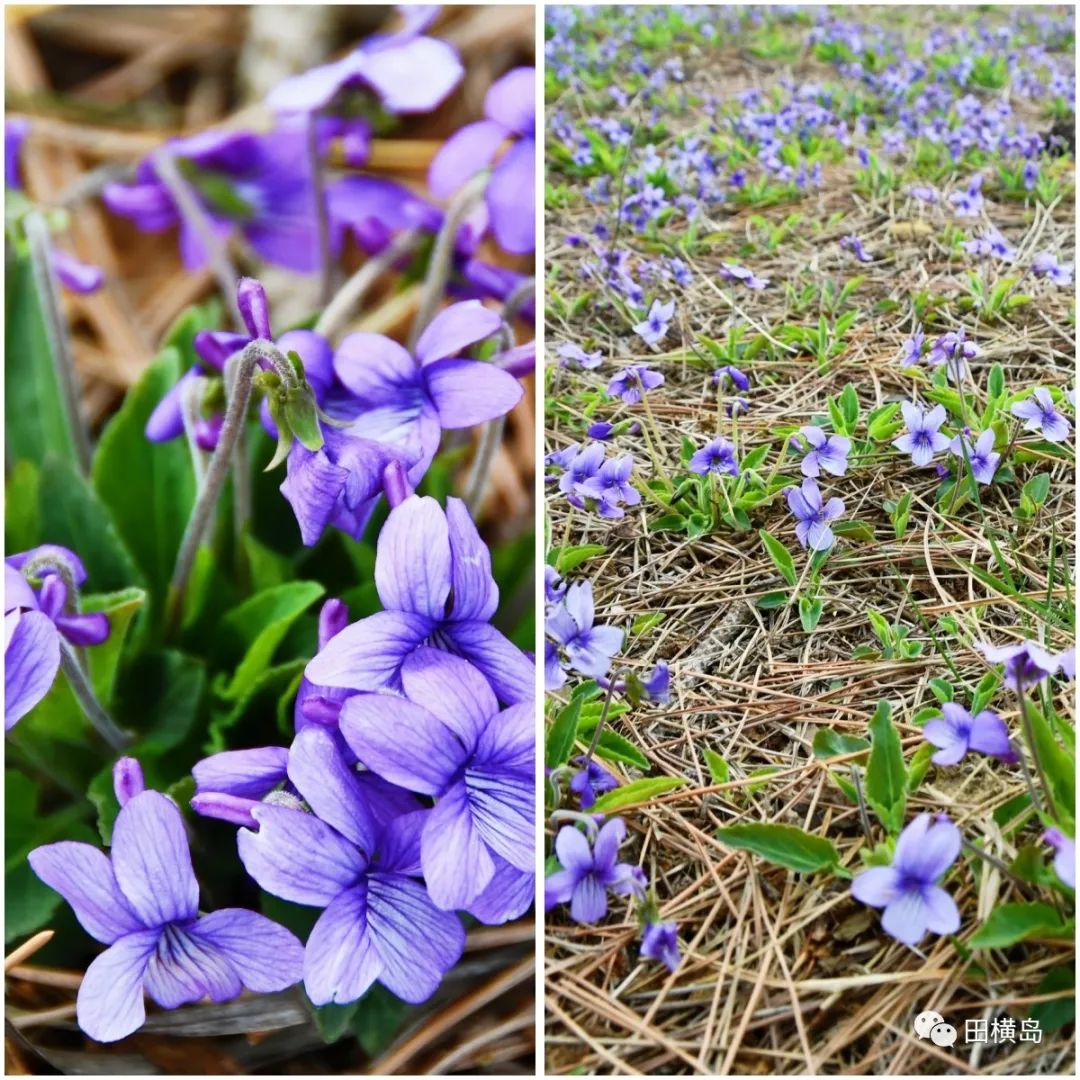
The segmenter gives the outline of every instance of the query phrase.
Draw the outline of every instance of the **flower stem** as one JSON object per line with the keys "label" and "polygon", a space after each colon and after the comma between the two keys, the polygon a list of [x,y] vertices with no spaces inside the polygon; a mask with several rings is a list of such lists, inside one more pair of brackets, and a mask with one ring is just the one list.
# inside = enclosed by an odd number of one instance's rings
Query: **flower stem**
{"label": "flower stem", "polygon": [[319,284],[318,297],[320,307],[330,302],[333,286],[333,268],[330,249],[329,226],[326,203],[324,177],[319,153],[317,131],[318,115],[317,111],[308,115],[306,127],[306,147],[313,197],[318,249]]}
{"label": "flower stem", "polygon": [[89,471],[91,456],[90,438],[80,404],[80,389],[66,323],[63,315],[59,287],[50,256],[50,243],[48,226],[40,212],[35,210],[25,216],[24,225],[33,276],[55,371],[57,376],[79,465],[84,474]]}
{"label": "flower stem", "polygon": [[162,149],[153,156],[155,170],[175,201],[186,223],[193,229],[204,249],[233,324],[238,327],[243,325],[236,301],[236,287],[239,276],[229,257],[226,245],[213,230],[209,218],[200,201],[182,175],[171,152]]}
{"label": "flower stem", "polygon": [[196,483],[196,495],[201,494],[205,481],[205,464],[202,451],[196,440],[195,425],[198,418],[198,412],[205,390],[207,380],[201,376],[192,379],[185,386],[181,396],[181,410],[185,435],[187,441]]}
{"label": "flower stem", "polygon": [[218,443],[206,471],[204,484],[186,526],[166,599],[166,635],[171,636],[178,627],[185,593],[198,549],[208,528],[243,429],[246,423],[252,387],[252,377],[260,360],[268,361],[286,385],[293,385],[297,379],[292,367],[272,343],[256,338],[229,362],[235,365],[235,374],[231,382],[226,412]]}
{"label": "flower stem", "polygon": [[74,651],[68,643],[60,639],[61,666],[70,687],[82,710],[91,724],[113,750],[121,751],[130,739],[115,723],[98,700],[87,676],[77,659]]}
{"label": "flower stem", "polygon": [[[1053,816],[1053,802],[1050,785],[1037,751],[1033,727],[1030,715],[1028,711],[1029,703],[1026,697],[1020,672],[1016,671],[1016,690],[1021,720],[1027,746],[1032,758],[1042,791],[1045,804],[1044,810],[1046,814]],[[1032,792],[1034,802],[1034,788]]]}
{"label": "flower stem", "polygon": [[599,719],[594,730],[590,744],[585,757],[585,767],[589,764],[597,747],[610,707],[619,677],[626,675],[626,669],[622,669],[610,680],[607,690]]}
{"label": "flower stem", "polygon": [[315,332],[329,339],[333,338],[340,330],[350,315],[360,304],[370,289],[374,286],[384,273],[390,269],[402,258],[413,252],[419,245],[424,235],[421,229],[410,229],[399,234],[385,249],[366,261],[345,283],[327,304],[314,327]]}
{"label": "flower stem", "polygon": [[430,257],[418,311],[411,328],[408,343],[409,352],[414,352],[417,341],[435,315],[449,279],[457,236],[461,225],[487,187],[491,172],[486,169],[479,172],[459,190],[449,205]]}
{"label": "flower stem", "polygon": [[470,515],[474,520],[481,505],[488,486],[491,464],[501,444],[506,419],[504,415],[486,423],[481,435],[476,455],[465,486],[467,507]]}

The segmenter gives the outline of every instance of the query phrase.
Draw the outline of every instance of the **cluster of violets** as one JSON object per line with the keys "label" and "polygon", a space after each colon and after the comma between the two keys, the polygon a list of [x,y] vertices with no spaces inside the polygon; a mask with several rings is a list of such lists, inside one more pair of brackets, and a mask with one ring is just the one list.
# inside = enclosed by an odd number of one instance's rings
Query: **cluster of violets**
{"label": "cluster of violets", "polygon": [[[607,915],[609,893],[634,898],[642,931],[640,956],[664,962],[672,972],[678,967],[679,955],[676,924],[659,918],[655,898],[648,896],[648,880],[642,868],[618,861],[618,851],[628,833],[625,821],[591,811],[599,796],[620,786],[618,778],[594,759],[592,747],[587,754],[547,773],[549,785],[561,802],[563,781],[569,795],[577,800],[577,809],[558,808],[554,817],[574,821],[558,828],[554,848],[560,868],[545,878],[545,910],[568,903],[571,917],[578,923],[597,923]],[[640,699],[663,704],[669,700],[670,677],[666,663],[659,662],[645,678],[610,676],[614,660],[623,646],[624,634],[620,627],[596,623],[592,583],[585,579],[567,584],[552,566],[545,569],[545,689],[550,692],[564,688],[572,675],[593,679],[609,694],[626,691],[632,679]]]}
{"label": "cluster of violets", "polygon": [[[28,857],[35,874],[67,900],[85,931],[108,948],[91,963],[77,996],[81,1029],[101,1043],[124,1038],[145,1021],[145,994],[162,1007],[281,990],[301,982],[314,1005],[354,1003],[378,982],[406,1003],[426,1001],[463,954],[467,920],[497,925],[527,912],[535,891],[534,661],[491,623],[500,601],[490,555],[463,501],[449,496],[445,505],[415,492],[440,447],[442,433],[504,417],[523,396],[518,376],[533,368],[533,345],[508,350],[509,327],[482,299],[507,299],[525,277],[480,263],[474,254],[487,235],[511,255],[534,250],[535,71],[519,67],[491,85],[479,120],[450,137],[432,163],[427,185],[434,198],[450,202],[482,177],[482,194],[455,234],[446,294],[451,300],[407,348],[379,334],[352,333],[336,343],[307,328],[273,335],[265,290],[255,278],[240,279],[235,299],[243,330],[200,331],[193,344],[200,360],[159,403],[145,426],[148,441],[187,437],[194,447],[225,457],[235,371],[251,369],[262,424],[279,445],[273,464],[286,463],[281,492],[294,511],[303,545],[315,545],[329,526],[359,540],[382,496],[390,508],[376,540],[374,582],[382,610],[352,623],[342,600],[327,600],[319,614],[319,644],[296,694],[292,742],[219,752],[194,765],[193,812],[236,826],[236,855],[254,884],[273,896],[320,912],[306,942],[259,913],[238,908],[203,911],[182,810],[170,796],[146,788],[140,762],[129,756],[115,760],[114,787],[119,807],[108,851],[66,840],[36,848]],[[176,229],[184,265],[195,270],[212,259],[211,244],[228,242],[265,261],[302,274],[320,270],[319,219],[325,213],[333,257],[350,237],[368,254],[380,253],[405,229],[435,234],[450,213],[385,179],[331,172],[331,142],[354,171],[367,163],[377,118],[432,111],[459,85],[464,72],[454,47],[425,33],[439,8],[405,7],[400,31],[371,37],[344,58],[286,81],[267,100],[276,121],[270,133],[210,131],[172,141],[102,193],[107,206],[150,234]],[[79,606],[86,570],[75,551],[49,544],[5,559],[5,723],[9,730],[42,700],[62,672],[90,719],[93,699],[82,651],[109,638],[109,619]],[[16,120],[6,127],[8,187],[18,187],[18,154],[28,126]],[[53,271],[73,289],[90,278],[54,250]]]}
{"label": "cluster of violets", "polygon": [[[940,882],[961,853],[962,831],[943,813],[922,813],[907,824],[896,841],[889,864],[873,866],[856,875],[850,888],[855,900],[882,910],[882,929],[905,945],[916,946],[927,933],[950,934],[957,932],[962,922],[956,903]],[[930,759],[937,766],[954,766],[972,752],[984,754],[1005,764],[1016,764],[1021,752],[1015,748],[1004,720],[994,711],[986,709],[974,716],[956,702],[943,703],[940,717],[928,721],[923,729],[924,738],[937,749]],[[1065,679],[1075,679],[1075,647],[1055,656],[1032,640],[1000,647],[978,642],[976,646],[990,664],[1002,666],[1004,684],[1020,696],[1059,672]],[[1073,890],[1076,886],[1075,840],[1058,827],[1047,827],[1041,840],[1053,850],[1053,868],[1061,883]]]}
{"label": "cluster of violets", "polygon": [[570,505],[580,509],[591,509],[604,518],[619,519],[625,517],[625,507],[638,505],[641,501],[641,494],[630,482],[634,464],[633,455],[627,454],[607,458],[604,441],[595,441],[583,446],[574,442],[561,450],[549,453],[545,459],[546,464],[561,469],[561,473],[550,473],[545,476],[546,483],[556,483]]}
{"label": "cluster of violets", "polygon": [[[461,912],[491,925],[521,916],[532,903],[534,884],[534,803],[533,662],[489,623],[499,601],[488,552],[461,501],[450,497],[445,510],[432,498],[408,495],[394,506],[379,534],[374,579],[384,610],[351,624],[341,601],[328,600],[319,614],[319,652],[308,665],[295,704],[295,737],[290,745],[224,751],[196,763],[193,811],[238,825],[237,853],[247,873],[266,893],[322,911],[305,944],[264,916],[237,908],[201,915],[181,811],[168,797],[144,788],[138,761],[125,757],[116,764],[115,785],[120,808],[109,857],[87,844],[66,841],[37,848],[29,857],[36,874],[68,900],[84,928],[109,948],[91,964],[77,998],[79,1024],[102,1043],[125,1037],[144,1022],[143,991],[165,1009],[201,999],[229,1000],[244,988],[263,993],[302,982],[314,1005],[355,1002],[377,981],[406,1002],[430,997],[465,948]],[[56,674],[59,640],[85,645],[100,643],[110,630],[103,617],[71,610],[66,582],[85,580],[79,559],[64,548],[42,548],[7,559],[7,726],[11,726],[44,695]]]}

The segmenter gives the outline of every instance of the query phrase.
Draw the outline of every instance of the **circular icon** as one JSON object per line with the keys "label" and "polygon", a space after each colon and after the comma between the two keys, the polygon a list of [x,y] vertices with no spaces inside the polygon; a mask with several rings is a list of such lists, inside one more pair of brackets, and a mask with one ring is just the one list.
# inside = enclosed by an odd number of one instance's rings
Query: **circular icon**
{"label": "circular icon", "polygon": [[930,1037],[931,1031],[935,1025],[944,1023],[944,1018],[937,1011],[929,1010],[918,1015],[914,1022],[914,1030],[916,1034],[921,1040]]}
{"label": "circular icon", "polygon": [[957,1039],[957,1030],[950,1024],[943,1022],[937,1024],[931,1029],[930,1036],[932,1042],[939,1047],[947,1048],[953,1046]]}

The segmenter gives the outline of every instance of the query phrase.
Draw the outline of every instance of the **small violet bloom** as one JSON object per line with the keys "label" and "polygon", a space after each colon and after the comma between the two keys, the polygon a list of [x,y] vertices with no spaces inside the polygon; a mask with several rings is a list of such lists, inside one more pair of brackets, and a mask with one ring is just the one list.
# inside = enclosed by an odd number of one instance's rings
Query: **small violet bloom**
{"label": "small violet bloom", "polygon": [[920,326],[917,325],[910,336],[903,342],[900,364],[902,368],[907,368],[919,363],[922,355],[922,351],[926,338]]}
{"label": "small violet bloom", "polygon": [[963,326],[959,330],[946,332],[935,340],[925,358],[928,366],[936,368],[946,364],[946,372],[950,381],[957,382],[963,375],[966,369],[966,362],[978,355],[978,348],[975,343],[967,340]]}
{"label": "small violet bloom", "polygon": [[644,321],[637,324],[632,329],[650,346],[657,345],[667,334],[675,309],[675,302],[670,300],[667,304],[663,304],[658,300],[654,300]]}
{"label": "small violet bloom", "polygon": [[501,909],[507,895],[518,897],[524,876],[531,893],[534,874],[534,742],[531,699],[500,711],[496,697],[483,675],[467,661],[430,647],[416,650],[402,665],[401,681],[407,700],[393,694],[359,694],[346,701],[341,714],[341,733],[361,763],[377,775],[406,790],[435,799],[434,809],[424,815],[420,835],[420,863],[431,899],[442,910],[469,910],[494,884],[494,892],[483,899],[488,921],[501,921],[522,914],[515,900],[511,909]]}
{"label": "small violet bloom", "polygon": [[840,242],[840,247],[845,250],[853,254],[857,260],[864,263],[873,261],[873,256],[864,249],[861,239],[852,233],[843,237]]}
{"label": "small violet bloom", "polygon": [[950,452],[955,456],[962,459],[966,448],[972,473],[978,484],[985,485],[991,483],[1002,454],[993,451],[995,436],[990,428],[981,433],[976,441],[972,443],[970,433],[957,435],[950,444]]}
{"label": "small violet bloom", "polygon": [[712,376],[713,385],[720,385],[726,377],[736,390],[744,392],[749,391],[750,381],[747,375],[739,369],[731,365],[726,365],[714,370]]}
{"label": "small violet bloom", "polygon": [[1067,836],[1058,829],[1050,828],[1045,831],[1042,839],[1056,851],[1053,862],[1055,871],[1062,882],[1071,888],[1076,889],[1076,857],[1075,842],[1073,838]]}
{"label": "small violet bloom", "polygon": [[[75,553],[59,545],[44,545],[9,557],[5,561],[5,729],[9,730],[44,698],[52,686],[60,666],[62,642],[78,647],[100,644],[107,639],[110,629],[108,617],[102,613],[80,613],[75,606],[76,598],[68,588],[78,589],[86,580],[86,569]],[[25,576],[27,572],[40,581],[36,589]]]}
{"label": "small violet bloom", "polygon": [[[821,427],[808,425],[801,428],[799,436],[793,439],[799,449],[807,450],[800,466],[803,476],[814,478],[818,477],[822,469],[835,476],[842,476],[846,474],[851,446],[850,440],[840,435],[827,436]],[[798,440],[800,436],[806,442],[805,448]]]}
{"label": "small violet bloom", "polygon": [[464,950],[464,930],[456,914],[438,909],[421,880],[420,834],[428,814],[415,800],[416,810],[382,821],[333,734],[314,725],[299,733],[288,753],[289,779],[312,812],[271,802],[256,803],[249,809],[257,828],[241,828],[237,837],[238,854],[248,874],[266,891],[289,902],[323,909],[308,937],[303,956],[303,975],[306,993],[314,1005],[357,1001],[377,980],[400,999],[416,1004],[429,998]]}
{"label": "small violet bloom", "polygon": [[141,790],[141,773],[118,770],[117,796],[123,803],[114,826],[109,857],[87,843],[64,841],[37,848],[27,858],[37,876],[66,899],[86,932],[109,947],[90,964],[79,988],[76,1005],[79,1027],[97,1042],[114,1042],[136,1031],[145,1021],[144,991],[163,1008],[173,1008],[208,997],[215,1002],[228,1001],[247,989],[259,994],[282,990],[300,981],[304,948],[292,933],[258,913],[234,907],[199,916],[199,888],[194,875],[184,823],[178,807],[160,792]]}
{"label": "small violet bloom", "polygon": [[1013,262],[1016,253],[1015,249],[996,228],[990,227],[978,237],[965,241],[961,245],[965,251],[977,258],[985,258],[994,257],[1005,262]]}
{"label": "small violet bloom", "polygon": [[1036,276],[1045,277],[1055,284],[1063,287],[1072,285],[1073,280],[1074,264],[1070,262],[1066,263],[1059,263],[1056,257],[1050,251],[1044,251],[1034,257],[1031,264],[1031,270]]}
{"label": "small violet bloom", "polygon": [[663,375],[653,371],[645,365],[631,365],[612,378],[607,388],[607,394],[612,397],[619,397],[627,404],[635,404],[641,401],[645,393],[663,384],[665,380]]}
{"label": "small violet bloom", "polygon": [[926,813],[918,816],[905,827],[897,841],[891,865],[873,867],[857,875],[852,883],[851,891],[856,900],[875,908],[884,908],[881,927],[895,939],[910,946],[918,944],[928,930],[937,934],[953,934],[960,928],[959,910],[951,897],[937,882],[957,858],[961,847],[960,830],[945,816]]}
{"label": "small violet bloom", "polygon": [[607,674],[614,656],[623,644],[623,632],[616,627],[604,624],[594,625],[595,612],[591,582],[586,580],[569,585],[562,601],[548,609],[545,628],[549,639],[546,650],[545,681],[548,690],[556,690],[566,682],[566,669],[572,669],[590,678],[598,678]]}
{"label": "small violet bloom", "polygon": [[580,496],[596,500],[596,511],[603,517],[618,519],[626,515],[620,503],[632,506],[641,503],[641,493],[629,482],[634,463],[633,455],[627,454],[620,457],[605,460],[596,473],[578,485],[577,492]]}
{"label": "small violet bloom", "polygon": [[574,759],[579,766],[570,779],[569,790],[578,796],[580,809],[589,810],[595,803],[598,795],[619,787],[618,779],[592,759],[582,756]]}
{"label": "small violet bloom", "polygon": [[619,895],[644,895],[643,875],[639,868],[617,861],[618,849],[626,836],[626,826],[622,818],[612,818],[601,827],[592,847],[583,832],[574,826],[563,826],[555,838],[555,851],[562,868],[545,879],[545,909],[549,910],[558,903],[570,903],[570,916],[578,923],[593,924],[603,919],[607,912],[607,889]]}
{"label": "small violet bloom", "polygon": [[1002,664],[1004,685],[1017,692],[1029,689],[1057,671],[1059,667],[1059,659],[1033,641],[1026,641],[1016,645],[996,646],[976,641],[975,646],[990,664]]}
{"label": "small violet bloom", "polygon": [[1023,426],[1024,430],[1039,433],[1050,442],[1062,442],[1069,438],[1071,427],[1067,419],[1056,409],[1049,390],[1044,387],[1037,387],[1029,397],[1013,404],[1010,410],[1012,415],[1024,421]]}
{"label": "small violet bloom", "polygon": [[803,481],[801,488],[791,487],[784,490],[791,512],[796,518],[795,532],[800,545],[813,551],[826,551],[835,543],[835,537],[828,523],[840,517],[844,510],[844,502],[835,496],[823,504],[818,484],[810,477]]}
{"label": "small violet bloom", "polygon": [[305,676],[317,686],[342,687],[358,691],[399,690],[402,662],[424,643],[466,658],[487,677],[499,699],[511,705],[533,698],[534,666],[530,659],[489,622],[498,607],[499,592],[491,573],[490,554],[461,500],[450,496],[445,512],[432,497],[411,495],[391,511],[378,536],[374,575],[376,588],[384,610],[352,624],[334,635],[307,666]]}
{"label": "small violet bloom", "polygon": [[484,99],[485,119],[465,126],[449,138],[433,159],[429,174],[429,188],[437,198],[446,199],[495,158],[504,144],[510,143],[495,163],[485,194],[487,208],[496,240],[505,251],[517,254],[527,254],[535,248],[535,94],[536,76],[534,67],[519,67],[508,72],[491,85]]}
{"label": "small violet bloom", "polygon": [[717,437],[692,455],[688,464],[690,471],[703,476],[711,474],[725,474],[733,476],[739,476],[739,468],[735,458],[735,446],[721,437]]}
{"label": "small violet bloom", "polygon": [[676,971],[680,962],[680,957],[677,933],[677,926],[675,922],[648,922],[643,929],[640,951],[640,957],[661,961],[672,972]]}
{"label": "small violet bloom", "polygon": [[934,455],[950,447],[950,439],[939,430],[946,419],[946,409],[941,405],[937,405],[926,413],[913,402],[902,402],[901,409],[908,431],[892,441],[892,445],[902,452],[911,454],[913,464],[918,467],[924,467],[930,464]]}
{"label": "small violet bloom", "polygon": [[1016,756],[1010,745],[1008,730],[1003,720],[993,711],[985,710],[974,716],[954,701],[942,704],[942,716],[928,721],[923,729],[926,740],[939,749],[930,759],[935,765],[953,765],[962,760],[969,751],[974,751],[1014,763]]}
{"label": "small violet bloom", "polygon": [[721,265],[720,276],[726,280],[742,284],[748,288],[754,290],[764,289],[768,284],[770,279],[757,277],[753,272],[737,264],[723,262]]}
{"label": "small violet bloom", "polygon": [[569,367],[576,363],[583,369],[591,370],[600,366],[602,362],[602,354],[600,350],[589,353],[585,352],[579,345],[569,342],[563,342],[556,351],[560,359],[560,366]]}

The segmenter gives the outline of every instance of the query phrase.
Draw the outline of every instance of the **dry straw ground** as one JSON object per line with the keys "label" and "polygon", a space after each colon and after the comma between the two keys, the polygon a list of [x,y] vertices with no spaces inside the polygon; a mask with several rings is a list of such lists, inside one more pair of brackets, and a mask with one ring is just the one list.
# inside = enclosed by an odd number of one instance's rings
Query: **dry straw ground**
{"label": "dry straw ground", "polygon": [[[554,542],[603,543],[607,553],[581,567],[594,583],[598,621],[627,626],[638,616],[663,611],[664,622],[627,648],[639,672],[663,658],[672,667],[672,704],[615,721],[618,730],[643,748],[655,776],[686,777],[686,787],[626,814],[631,836],[620,857],[643,866],[656,885],[662,917],[677,920],[685,958],[676,973],[637,959],[638,929],[627,902],[616,900],[602,927],[576,926],[562,910],[548,914],[546,937],[547,1069],[551,1073],[886,1074],[961,1073],[1007,1075],[1073,1072],[1071,1026],[1037,1044],[974,1045],[949,1053],[911,1034],[912,1017],[933,1008],[961,1029],[965,1020],[1024,1013],[1048,969],[1073,962],[1071,941],[1036,941],[1006,952],[984,953],[985,974],[974,974],[949,938],[931,936],[915,951],[894,942],[838,878],[796,875],[724,846],[715,836],[717,826],[759,821],[785,822],[837,841],[845,865],[859,869],[858,850],[869,843],[856,810],[810,750],[821,726],[861,737],[879,699],[891,700],[908,758],[923,741],[910,717],[935,701],[927,680],[940,675],[972,688],[988,669],[971,640],[1009,641],[1040,634],[1057,650],[1073,643],[1069,623],[1043,625],[1027,600],[1072,599],[1068,573],[1075,527],[1073,465],[1052,459],[1017,466],[1019,480],[1045,468],[1053,478],[1047,503],[1032,523],[1013,519],[1019,487],[984,489],[985,523],[970,503],[949,516],[934,501],[939,479],[886,446],[842,480],[824,479],[846,502],[845,517],[873,525],[873,539],[844,538],[822,574],[825,614],[815,631],[805,634],[793,609],[762,611],[754,601],[784,585],[757,535],[763,526],[797,550],[783,498],[751,514],[754,530],[738,533],[725,528],[696,540],[646,527],[660,512],[646,500],[618,523],[570,509],[554,488],[546,500]],[[827,167],[824,190],[798,202],[715,214],[693,256],[670,248],[670,232],[651,244],[624,228],[618,242],[639,263],[660,253],[680,254],[695,272],[692,286],[677,291],[677,320],[661,352],[648,351],[602,294],[572,319],[547,312],[549,369],[562,340],[602,350],[605,365],[596,372],[549,370],[548,450],[583,437],[582,388],[600,388],[626,363],[647,362],[667,379],[649,398],[668,468],[676,469],[683,435],[699,447],[716,434],[716,393],[693,348],[697,334],[724,341],[732,321],[757,333],[817,317],[793,312],[784,285],[865,275],[852,300],[860,314],[844,348],[824,374],[805,356],[749,361],[751,410],[736,425],[740,450],[781,443],[775,431],[827,415],[826,399],[852,382],[863,410],[911,396],[913,383],[898,367],[901,344],[911,329],[910,296],[924,289],[942,302],[933,319],[938,332],[964,324],[981,349],[967,391],[982,408],[989,365],[1002,363],[1010,391],[1037,384],[1072,385],[1075,347],[1072,291],[1023,282],[1034,302],[991,324],[960,310],[968,268],[940,242],[947,219],[898,192],[879,199],[857,193],[852,165]],[[1025,790],[1019,770],[970,756],[959,769],[931,769],[907,811],[946,810],[967,837],[1007,864],[1016,852],[1017,836],[995,823],[993,812]],[[729,42],[720,50],[681,52],[690,91],[726,97],[749,87],[771,88],[781,78],[828,81],[834,71],[805,53],[795,65],[770,65]],[[1041,207],[988,199],[985,214],[1018,248],[1018,266],[1046,247],[1072,255],[1074,220],[1072,187],[1056,205]],[[578,194],[547,215],[547,272],[569,304],[586,289],[575,271],[589,252],[565,242],[612,218]],[[1031,898],[1012,879],[986,864],[955,877],[964,941],[996,904]],[[915,660],[851,659],[858,646],[878,647],[865,615],[869,605],[908,627],[925,648]],[[773,283],[761,293],[733,293],[717,274],[723,259],[743,263]],[[968,566],[998,574],[987,531],[995,534],[1022,596],[992,588]],[[776,250],[767,250],[755,213],[776,226],[794,211],[803,216]],[[605,113],[604,99],[566,93],[547,107],[584,115]],[[913,494],[909,530],[898,541],[882,502]],[[701,115],[665,115],[671,141],[708,123]],[[860,266],[836,242],[857,233],[876,259]],[[703,755],[708,747],[730,764],[730,782],[712,783]],[[1016,731],[1015,702],[1001,693],[994,703]],[[626,407],[612,400],[590,419],[626,416]],[[961,633],[940,637],[942,616],[955,617]],[[634,446],[639,477],[651,471],[643,446]],[[955,676],[925,628],[935,629]],[[995,280],[1010,270],[998,263],[987,270]],[[900,302],[894,311],[876,308],[885,298]]]}

